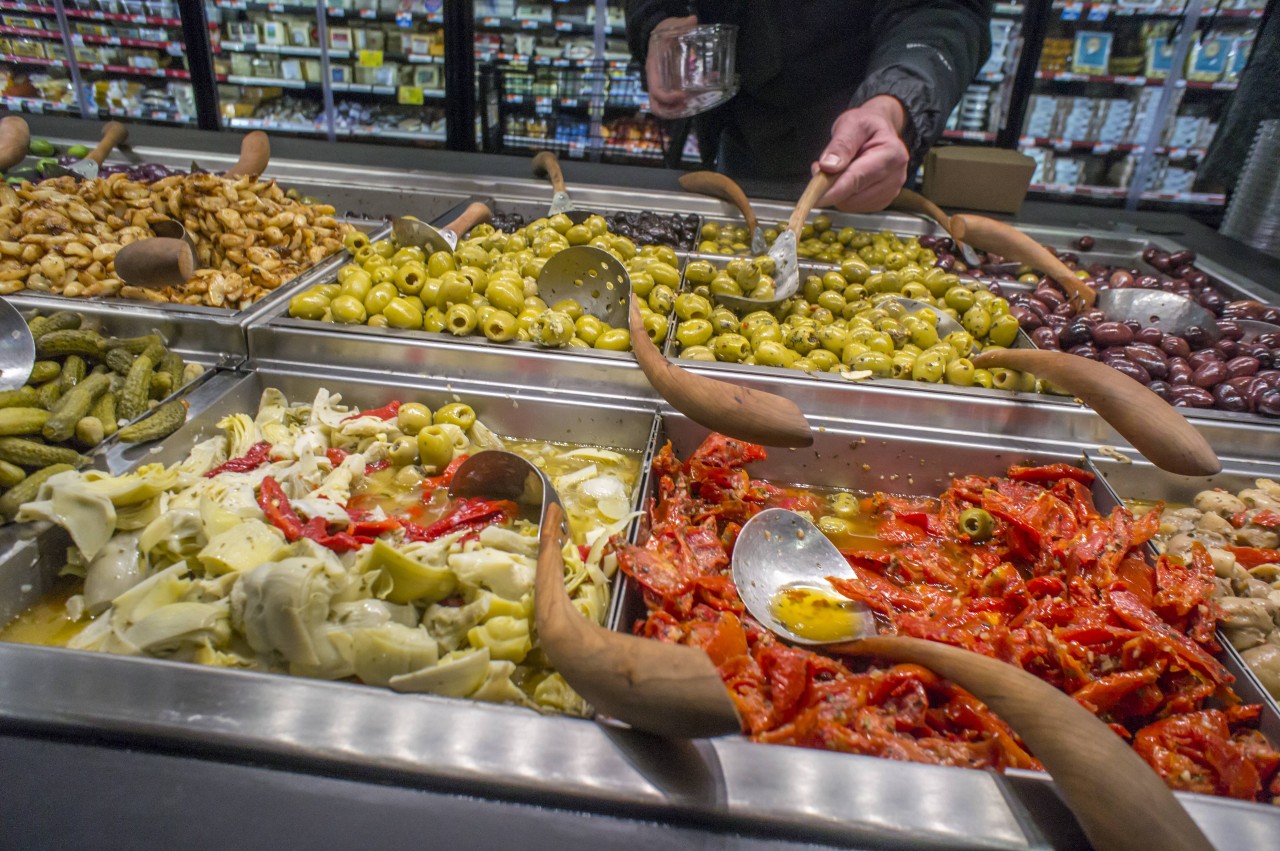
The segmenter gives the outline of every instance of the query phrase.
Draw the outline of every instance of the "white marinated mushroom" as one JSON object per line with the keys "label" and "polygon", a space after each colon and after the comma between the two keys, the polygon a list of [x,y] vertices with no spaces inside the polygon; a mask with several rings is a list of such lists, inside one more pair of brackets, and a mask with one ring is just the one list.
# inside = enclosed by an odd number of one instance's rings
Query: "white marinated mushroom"
{"label": "white marinated mushroom", "polygon": [[1280,645],[1273,643],[1265,643],[1243,651],[1241,656],[1262,685],[1273,697],[1280,699]]}
{"label": "white marinated mushroom", "polygon": [[1230,516],[1245,510],[1247,506],[1242,500],[1222,489],[1213,489],[1202,491],[1196,495],[1194,502],[1196,508],[1202,512]]}

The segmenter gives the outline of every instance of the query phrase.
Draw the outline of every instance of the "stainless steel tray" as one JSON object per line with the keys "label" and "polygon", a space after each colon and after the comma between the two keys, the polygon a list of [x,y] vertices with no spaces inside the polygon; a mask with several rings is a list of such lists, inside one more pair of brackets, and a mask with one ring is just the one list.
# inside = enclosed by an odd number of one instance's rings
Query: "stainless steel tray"
{"label": "stainless steel tray", "polygon": [[[1003,476],[1010,465],[1065,462],[1091,469],[1093,457],[1069,449],[1043,446],[1012,450],[993,447],[979,434],[954,434],[946,438],[921,436],[910,429],[848,430],[824,425],[811,448],[794,450],[772,450],[766,460],[751,465],[752,476],[778,484],[798,484],[826,488],[841,488],[864,492],[879,491],[905,495],[938,495],[956,475]],[[1177,796],[1218,848],[1247,847],[1241,841],[1280,825],[1280,810],[1273,806],[1180,792]],[[1275,743],[1280,744],[1280,709],[1264,694],[1235,654],[1225,653],[1219,657],[1237,677],[1242,698],[1263,705],[1261,729]],[[655,449],[669,440],[678,458],[687,459],[709,432],[676,413],[660,415]],[[613,628],[626,632],[647,614],[641,589],[627,577],[617,588],[609,622]],[[1096,504],[1104,512],[1121,502],[1102,475],[1092,486]],[[1015,777],[1050,786],[1052,780],[1043,773],[1019,771]],[[967,774],[966,768],[932,767],[937,773]],[[655,478],[649,477],[646,499],[657,498]],[[761,745],[761,750],[775,750],[772,746]]]}

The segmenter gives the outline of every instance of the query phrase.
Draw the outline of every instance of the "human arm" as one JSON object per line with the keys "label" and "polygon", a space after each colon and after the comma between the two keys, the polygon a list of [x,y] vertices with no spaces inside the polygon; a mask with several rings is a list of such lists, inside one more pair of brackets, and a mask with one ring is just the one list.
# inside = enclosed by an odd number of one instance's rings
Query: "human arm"
{"label": "human arm", "polygon": [[989,21],[991,10],[990,0],[951,0],[947,2],[918,2],[879,3],[871,22],[875,45],[866,76],[845,110],[833,125],[831,142],[819,158],[819,169],[840,175],[820,203],[852,211],[883,210],[906,181],[908,162],[917,162],[941,134],[947,118],[990,51]]}
{"label": "human arm", "polygon": [[658,117],[669,117],[680,113],[684,103],[684,93],[663,89],[659,82],[661,78],[656,67],[657,57],[649,54],[649,41],[654,32],[696,24],[698,20],[691,13],[690,3],[678,0],[627,0],[625,9],[628,41],[632,56],[644,63],[646,87],[650,97],[650,111]]}

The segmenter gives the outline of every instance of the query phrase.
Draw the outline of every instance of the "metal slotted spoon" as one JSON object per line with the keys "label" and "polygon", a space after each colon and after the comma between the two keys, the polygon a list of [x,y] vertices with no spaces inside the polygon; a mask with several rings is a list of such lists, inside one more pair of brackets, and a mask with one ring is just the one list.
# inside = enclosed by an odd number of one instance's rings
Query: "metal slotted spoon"
{"label": "metal slotted spoon", "polygon": [[30,329],[18,310],[5,299],[0,298],[0,391],[16,390],[24,386],[31,373],[35,360],[35,345]]}
{"label": "metal slotted spoon", "polygon": [[585,314],[593,316],[613,327],[625,327],[627,320],[627,307],[631,291],[630,278],[624,265],[609,252],[594,246],[574,246],[559,251],[547,259],[538,277],[538,293],[549,306],[571,298],[580,304]]}

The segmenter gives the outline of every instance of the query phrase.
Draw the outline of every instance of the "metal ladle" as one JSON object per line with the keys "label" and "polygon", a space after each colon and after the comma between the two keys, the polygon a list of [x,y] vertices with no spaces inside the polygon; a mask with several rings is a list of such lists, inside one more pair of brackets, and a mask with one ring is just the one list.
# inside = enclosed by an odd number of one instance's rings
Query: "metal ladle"
{"label": "metal ladle", "polygon": [[1094,847],[1109,849],[1212,849],[1210,843],[1157,774],[1118,735],[1067,694],[1011,664],[942,643],[903,636],[877,636],[874,616],[864,605],[848,638],[833,642],[816,642],[795,634],[773,614],[775,596],[793,588],[830,589],[827,577],[851,576],[849,565],[836,547],[810,522],[788,509],[767,509],[754,516],[740,530],[732,555],[733,580],[749,613],[767,628],[795,643],[828,645],[823,649],[835,655],[871,656],[899,663],[917,663],[952,681],[982,700],[1019,735],[1045,768]]}
{"label": "metal ladle", "polygon": [[461,236],[476,225],[486,221],[492,216],[492,210],[485,203],[477,201],[469,204],[465,210],[455,219],[442,227],[438,228],[411,216],[397,218],[393,220],[392,229],[393,237],[401,247],[412,246],[424,248],[428,254],[440,251],[453,253]]}
{"label": "metal ladle", "polygon": [[28,325],[18,310],[5,299],[0,298],[0,391],[16,390],[24,386],[30,376],[35,360],[35,349],[34,340]]}
{"label": "metal ladle", "polygon": [[535,621],[540,647],[551,665],[596,712],[650,733],[681,738],[700,738],[741,732],[741,723],[733,703],[709,657],[699,649],[649,640],[604,628],[584,617],[572,602],[564,586],[563,540],[565,528],[563,510],[553,487],[544,474],[521,456],[502,450],[489,450],[472,455],[456,470],[450,486],[450,495],[510,499],[539,513],[540,539],[534,590]]}

